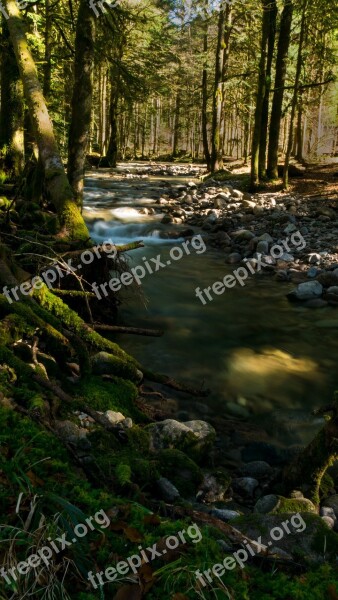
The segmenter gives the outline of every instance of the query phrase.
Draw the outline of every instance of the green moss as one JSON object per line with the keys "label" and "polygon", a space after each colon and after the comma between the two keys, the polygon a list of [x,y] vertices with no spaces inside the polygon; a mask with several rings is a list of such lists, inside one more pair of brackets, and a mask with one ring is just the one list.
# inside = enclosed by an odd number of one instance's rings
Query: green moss
{"label": "green moss", "polygon": [[[76,395],[80,400],[79,405],[83,404],[83,398],[92,409],[104,412],[107,410],[112,410],[118,412],[122,412],[126,417],[139,418],[143,417],[142,413],[135,407],[134,402],[137,396],[137,389],[132,382],[116,377],[109,381],[103,381],[100,377],[92,375],[84,378],[79,381],[76,387]],[[69,383],[69,390],[74,392],[74,388]]]}
{"label": "green moss", "polygon": [[282,496],[278,496],[279,500],[278,506],[271,512],[274,514],[279,514],[305,512],[316,512],[315,508],[309,500],[305,499],[289,498],[285,498]]}
{"label": "green moss", "polygon": [[[71,328],[81,339],[95,348],[109,352],[126,363],[125,368],[128,373],[126,376],[136,381],[139,380],[136,361],[121,349],[118,345],[103,337],[99,334],[88,327],[85,322],[81,319],[77,313],[68,307],[61,299],[57,297],[44,285],[40,290],[34,290],[34,295],[44,310],[44,312],[51,313],[65,326]],[[123,367],[122,362],[116,363],[116,370]]]}
{"label": "green moss", "polygon": [[324,499],[325,498],[335,489],[335,484],[333,478],[326,472],[325,472],[321,480],[320,485],[320,489],[321,495]]}
{"label": "green moss", "polygon": [[[73,200],[69,200],[64,203],[61,214],[59,212],[59,220],[62,230],[66,233],[66,237],[72,240],[86,241],[90,238],[88,230],[78,206],[77,206]],[[46,174],[46,177],[53,176],[52,174]]]}
{"label": "green moss", "polygon": [[196,494],[196,490],[199,484],[202,480],[202,474],[201,470],[194,461],[190,459],[187,455],[180,451],[175,449],[166,449],[159,452],[157,456],[159,463],[159,470],[162,476],[167,478],[176,486],[183,497],[187,497]]}
{"label": "green moss", "polygon": [[[137,425],[136,425],[131,428],[127,430],[127,436],[130,447],[136,452],[144,456],[149,455],[150,441],[150,437],[148,432],[143,428]],[[142,414],[142,420],[146,420]]]}

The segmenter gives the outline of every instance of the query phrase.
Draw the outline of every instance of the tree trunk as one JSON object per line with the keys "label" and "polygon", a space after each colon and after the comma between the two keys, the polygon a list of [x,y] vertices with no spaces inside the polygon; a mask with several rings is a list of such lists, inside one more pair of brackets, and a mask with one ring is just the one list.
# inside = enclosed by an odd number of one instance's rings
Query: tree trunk
{"label": "tree trunk", "polygon": [[222,2],[219,15],[218,24],[218,32],[216,56],[215,77],[213,101],[212,134],[211,170],[213,172],[223,168],[221,137],[221,125],[223,101],[223,93],[224,81],[229,55],[229,45],[231,33],[231,7],[228,3],[224,8],[224,2]]}
{"label": "tree trunk", "polygon": [[50,95],[51,89],[51,44],[52,22],[50,4],[50,0],[45,0],[45,24],[44,41],[45,49],[44,62],[43,75],[44,73],[43,82],[43,93],[46,100],[48,100]]}
{"label": "tree trunk", "polygon": [[276,64],[276,71],[269,132],[268,158],[267,165],[267,174],[270,179],[278,179],[278,151],[280,130],[282,115],[282,109],[284,93],[284,88],[286,76],[288,51],[289,50],[293,8],[292,0],[285,0],[285,3],[281,18]]}
{"label": "tree trunk", "polygon": [[2,30],[2,50],[1,73],[1,102],[0,125],[0,148],[4,154],[4,166],[5,170],[10,176],[15,178],[19,177],[22,172],[24,165],[24,120],[23,97],[22,85],[20,80],[20,76],[10,39],[9,32],[5,19],[3,19]]}
{"label": "tree trunk", "polygon": [[251,187],[254,188],[259,184],[259,155],[261,135],[262,120],[264,100],[266,88],[267,51],[267,46],[269,37],[270,23],[270,12],[269,10],[270,0],[262,0],[263,13],[262,24],[261,49],[259,67],[258,87],[257,92],[254,126],[252,145],[251,168]]}
{"label": "tree trunk", "polygon": [[[179,152],[180,131],[181,127],[180,118],[181,105],[181,101],[180,92],[178,91],[176,95],[175,110],[174,130],[173,135],[173,141],[172,152],[173,158],[177,157]],[[155,155],[155,149],[154,152]]]}
{"label": "tree trunk", "polygon": [[269,28],[268,47],[266,71],[266,77],[265,92],[262,109],[261,131],[259,153],[259,179],[265,179],[266,175],[266,161],[267,139],[268,126],[269,108],[269,99],[271,84],[271,73],[274,50],[276,31],[276,21],[278,9],[277,10],[276,0],[271,0],[268,10],[269,12]]}
{"label": "tree trunk", "polygon": [[288,175],[293,139],[293,131],[298,99],[299,87],[301,72],[303,57],[302,58],[304,39],[305,35],[306,17],[307,4],[308,0],[304,0],[303,2],[300,35],[299,40],[297,62],[293,96],[292,100],[288,142],[286,153],[283,174],[283,186],[286,190],[288,186]]}
{"label": "tree trunk", "polygon": [[203,143],[204,157],[206,161],[208,170],[209,171],[211,167],[211,159],[209,147],[208,136],[208,130],[207,107],[208,96],[207,81],[207,65],[208,43],[208,27],[207,14],[205,14],[203,42],[203,48],[204,60],[202,76],[202,113],[201,117],[202,123],[202,135]]}
{"label": "tree trunk", "polygon": [[87,0],[81,0],[77,20],[75,47],[74,80],[73,92],[71,105],[72,109],[71,121],[68,145],[68,177],[74,191],[77,203],[82,207],[83,193],[83,185],[86,157],[91,119],[92,93],[93,89],[92,80],[92,76],[94,57],[95,27],[95,16],[92,10],[89,6]]}
{"label": "tree trunk", "polygon": [[39,150],[39,157],[44,170],[44,183],[46,192],[50,201],[55,207],[58,215],[61,234],[67,238],[84,240],[89,238],[89,233],[75,201],[73,192],[66,175],[54,134],[52,122],[51,122],[38,78],[35,64],[28,46],[20,10],[17,6],[15,0],[6,0],[6,9],[9,17],[7,22],[20,74],[32,124],[34,134]]}
{"label": "tree trunk", "polygon": [[111,78],[112,79],[111,84],[110,107],[110,112],[109,116],[110,120],[110,136],[109,143],[106,155],[110,165],[115,168],[117,166],[118,144],[118,133],[117,114],[119,95],[119,76],[117,76],[115,82],[113,81],[114,77],[114,73]]}

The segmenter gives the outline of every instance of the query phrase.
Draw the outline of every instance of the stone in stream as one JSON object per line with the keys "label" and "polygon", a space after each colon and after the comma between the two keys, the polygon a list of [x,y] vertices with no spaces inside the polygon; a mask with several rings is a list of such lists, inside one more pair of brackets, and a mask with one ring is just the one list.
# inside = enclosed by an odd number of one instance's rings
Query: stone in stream
{"label": "stone in stream", "polygon": [[297,227],[293,224],[292,223],[288,224],[284,230],[284,232],[287,236],[288,235],[296,231],[297,231]]}
{"label": "stone in stream", "polygon": [[317,253],[312,253],[308,255],[308,263],[311,264],[315,264],[321,261],[321,255]]}
{"label": "stone in stream", "polygon": [[337,520],[338,518],[338,494],[335,494],[325,499],[322,504],[322,507],[328,507],[332,509]]}
{"label": "stone in stream", "polygon": [[258,237],[257,236],[257,241],[265,241],[269,243],[273,243],[274,240],[273,239],[270,234],[266,233],[265,233]]}
{"label": "stone in stream", "polygon": [[226,262],[229,264],[236,264],[240,262],[241,262],[242,258],[241,254],[240,254],[237,252],[236,252],[228,255]]}
{"label": "stone in stream", "polygon": [[210,515],[215,517],[225,522],[228,522],[238,517],[240,517],[240,513],[236,511],[228,509],[221,509],[215,508],[210,511]]}
{"label": "stone in stream", "polygon": [[316,267],[311,267],[307,272],[307,277],[309,278],[313,278],[317,276],[321,271],[321,270]]}
{"label": "stone in stream", "polygon": [[248,463],[241,468],[241,473],[245,476],[251,477],[258,480],[267,479],[271,478],[273,476],[274,472],[273,468],[265,461],[253,461]]}
{"label": "stone in stream", "polygon": [[244,240],[245,241],[253,239],[255,236],[255,235],[252,231],[244,229],[243,229],[233,232],[232,237],[236,240],[240,241]]}
{"label": "stone in stream", "polygon": [[239,477],[241,478],[236,478],[232,480],[232,486],[235,492],[239,493],[240,495],[245,496],[252,498],[254,495],[256,489],[260,485],[256,478],[250,477]]}
{"label": "stone in stream", "polygon": [[258,242],[257,247],[256,249],[258,253],[264,254],[268,254],[269,250],[269,244],[267,241],[263,240],[262,240]]}
{"label": "stone in stream", "polygon": [[301,283],[291,292],[286,296],[291,300],[298,300],[300,301],[305,300],[309,300],[321,297],[323,290],[323,286],[319,282],[315,280],[315,281]]}

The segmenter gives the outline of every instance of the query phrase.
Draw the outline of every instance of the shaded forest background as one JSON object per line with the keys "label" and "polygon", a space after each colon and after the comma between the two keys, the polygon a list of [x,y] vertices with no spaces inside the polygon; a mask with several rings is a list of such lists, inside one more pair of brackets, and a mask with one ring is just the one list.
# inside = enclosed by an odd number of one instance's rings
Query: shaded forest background
{"label": "shaded forest background", "polygon": [[[104,158],[100,166],[115,166],[117,160],[184,158],[193,161],[206,161],[212,171],[223,168],[223,156],[250,161],[253,186],[268,175],[272,180],[278,176],[278,157],[289,162],[291,156],[312,161],[318,155],[335,155],[338,151],[336,62],[337,42],[337,11],[334,0],[322,0],[223,2],[204,0],[177,1],[173,0],[122,1],[112,8],[106,5],[90,7],[86,0],[79,2],[29,2],[25,10],[17,12],[24,24],[60,149],[65,161],[68,153],[68,174],[76,193],[80,196],[85,152]],[[0,145],[3,168],[2,179],[21,174],[26,160],[37,158],[23,99],[22,86],[8,31],[12,19],[4,16],[2,26]]]}

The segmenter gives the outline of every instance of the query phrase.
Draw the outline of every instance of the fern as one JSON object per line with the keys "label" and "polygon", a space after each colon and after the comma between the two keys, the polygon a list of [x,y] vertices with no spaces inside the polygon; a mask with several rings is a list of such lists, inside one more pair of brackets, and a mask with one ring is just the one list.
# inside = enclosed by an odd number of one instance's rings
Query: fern
{"label": "fern", "polygon": [[121,463],[116,466],[115,473],[118,483],[122,486],[128,483],[131,483],[131,469],[129,465],[130,464]]}

